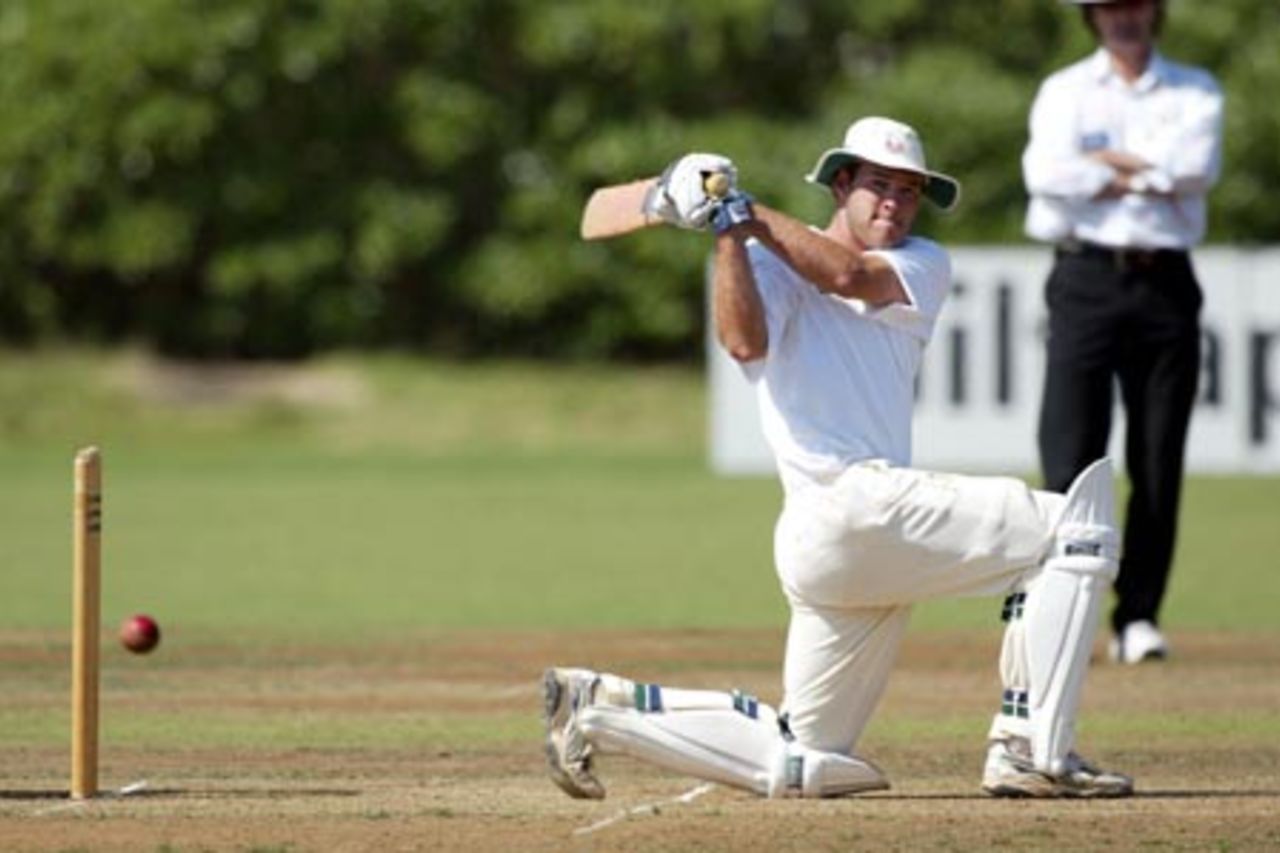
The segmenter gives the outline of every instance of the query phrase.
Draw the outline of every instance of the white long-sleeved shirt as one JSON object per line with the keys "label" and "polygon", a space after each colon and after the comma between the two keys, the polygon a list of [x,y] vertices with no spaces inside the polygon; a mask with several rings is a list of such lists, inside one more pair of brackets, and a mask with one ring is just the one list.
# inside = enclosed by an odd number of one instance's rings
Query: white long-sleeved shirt
{"label": "white long-sleeved shirt", "polygon": [[[1215,78],[1206,71],[1168,61],[1155,51],[1144,74],[1131,85],[1113,70],[1108,52],[1102,50],[1049,76],[1040,87],[1030,114],[1030,139],[1022,160],[1024,178],[1030,197],[1025,226],[1030,238],[1054,243],[1073,238],[1115,247],[1187,249],[1201,241],[1206,229],[1206,195],[1220,174],[1223,97]],[[1088,156],[1088,152],[1105,149],[1129,152],[1153,165],[1139,175],[1152,189],[1168,195],[1129,193],[1117,198],[1094,198],[1111,181],[1112,168]]]}

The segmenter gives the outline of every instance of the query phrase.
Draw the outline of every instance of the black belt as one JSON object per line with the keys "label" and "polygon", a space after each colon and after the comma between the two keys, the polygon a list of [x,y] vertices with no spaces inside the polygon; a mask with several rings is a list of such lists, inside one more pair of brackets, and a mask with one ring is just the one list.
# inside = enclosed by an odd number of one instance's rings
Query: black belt
{"label": "black belt", "polygon": [[1151,249],[1122,247],[1112,247],[1085,241],[1070,240],[1058,244],[1056,252],[1059,257],[1068,256],[1088,257],[1106,260],[1118,269],[1124,270],[1131,269],[1150,268],[1169,261],[1185,259],[1188,254],[1187,250],[1166,248]]}

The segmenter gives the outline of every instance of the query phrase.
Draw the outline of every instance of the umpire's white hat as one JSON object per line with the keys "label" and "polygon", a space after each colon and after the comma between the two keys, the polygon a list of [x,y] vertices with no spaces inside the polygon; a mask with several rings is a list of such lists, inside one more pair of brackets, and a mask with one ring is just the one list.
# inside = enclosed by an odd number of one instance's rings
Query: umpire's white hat
{"label": "umpire's white hat", "polygon": [[841,168],[855,161],[866,161],[885,167],[924,175],[927,179],[923,194],[944,211],[953,210],[960,196],[960,183],[949,175],[927,170],[922,143],[918,134],[913,128],[903,123],[883,117],[865,117],[854,122],[848,129],[841,147],[829,149],[821,155],[812,172],[806,176],[806,180],[829,187]]}

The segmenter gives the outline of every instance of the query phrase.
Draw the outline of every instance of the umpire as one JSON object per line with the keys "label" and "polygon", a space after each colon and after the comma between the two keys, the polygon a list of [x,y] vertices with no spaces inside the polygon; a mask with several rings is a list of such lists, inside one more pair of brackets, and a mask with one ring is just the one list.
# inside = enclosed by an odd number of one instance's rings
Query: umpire
{"label": "umpire", "polygon": [[1169,648],[1157,620],[1174,552],[1186,435],[1196,392],[1200,360],[1199,315],[1203,297],[1187,251],[1205,236],[1207,195],[1220,170],[1222,94],[1211,73],[1166,60],[1154,46],[1164,15],[1164,0],[1063,0],[1077,5],[1100,46],[1092,55],[1049,76],[1040,87],[1030,114],[1030,140],[1023,157],[1023,172],[1030,199],[1026,221],[1027,235],[1055,246],[1053,267],[1045,289],[1049,318],[1047,366],[1038,437],[1046,489],[1064,491],[1083,468],[1106,453],[1112,420],[1114,386],[1118,383],[1127,421],[1125,456],[1131,487],[1112,627],[1111,659],[1126,663],[1166,657]]}

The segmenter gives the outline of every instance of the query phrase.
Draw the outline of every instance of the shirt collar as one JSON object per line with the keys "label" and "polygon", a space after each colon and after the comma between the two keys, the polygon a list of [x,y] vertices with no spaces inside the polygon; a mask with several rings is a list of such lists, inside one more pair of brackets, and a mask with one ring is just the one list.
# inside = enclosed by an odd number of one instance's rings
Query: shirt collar
{"label": "shirt collar", "polygon": [[[1134,85],[1135,91],[1148,92],[1167,79],[1168,71],[1168,63],[1154,46],[1151,57],[1147,67]],[[1099,47],[1090,59],[1090,70],[1095,80],[1100,84],[1116,78],[1111,66],[1111,59],[1105,48]]]}

